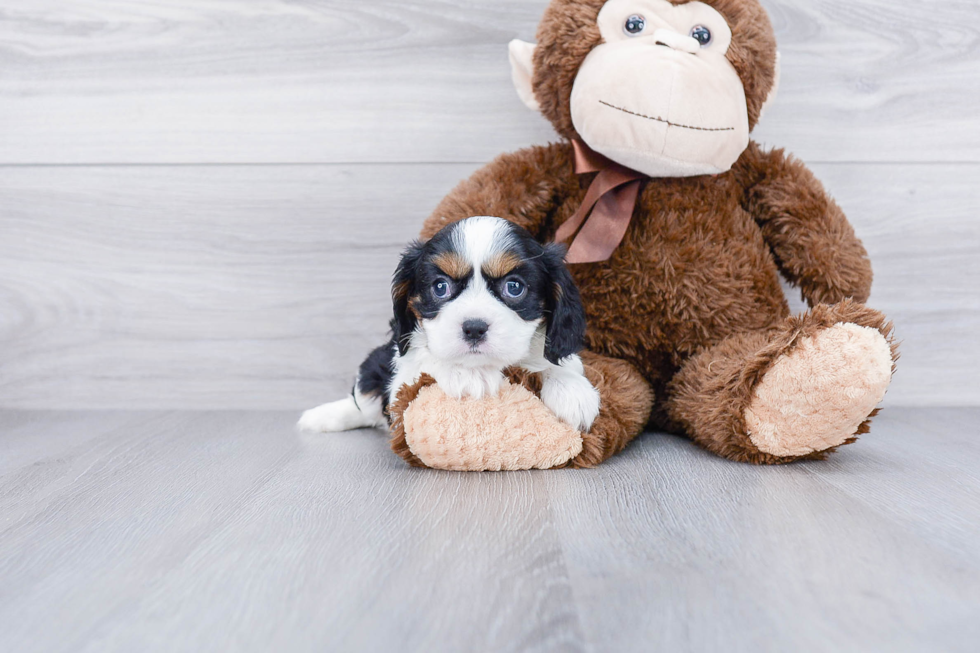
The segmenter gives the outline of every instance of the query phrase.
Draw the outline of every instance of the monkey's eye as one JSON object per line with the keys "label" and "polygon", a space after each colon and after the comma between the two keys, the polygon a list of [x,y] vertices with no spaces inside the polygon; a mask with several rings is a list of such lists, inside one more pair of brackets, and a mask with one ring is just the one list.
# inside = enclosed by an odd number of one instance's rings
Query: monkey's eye
{"label": "monkey's eye", "polygon": [[526,291],[526,286],[523,281],[517,278],[511,278],[506,281],[504,285],[503,292],[505,296],[512,299],[516,299],[522,297]]}
{"label": "monkey's eye", "polygon": [[644,17],[640,15],[632,15],[625,21],[624,30],[628,35],[634,36],[639,34],[644,30],[646,22]]}
{"label": "monkey's eye", "polygon": [[441,278],[434,281],[432,288],[432,292],[435,297],[441,299],[446,298],[452,292],[452,283],[447,279]]}
{"label": "monkey's eye", "polygon": [[691,29],[690,36],[699,42],[702,47],[708,45],[712,39],[711,31],[706,27],[702,25],[698,25]]}

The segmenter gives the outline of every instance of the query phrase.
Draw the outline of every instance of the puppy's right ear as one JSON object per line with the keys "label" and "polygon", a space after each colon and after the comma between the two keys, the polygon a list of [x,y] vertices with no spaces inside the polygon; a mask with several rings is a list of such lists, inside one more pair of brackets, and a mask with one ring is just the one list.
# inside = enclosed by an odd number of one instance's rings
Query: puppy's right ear
{"label": "puppy's right ear", "polygon": [[564,245],[553,243],[544,246],[542,258],[548,272],[552,287],[550,296],[546,302],[547,315],[545,358],[557,366],[561,360],[580,351],[583,347],[586,333],[586,315],[578,289],[564,261],[566,251]]}
{"label": "puppy's right ear", "polygon": [[400,355],[404,356],[408,350],[411,336],[418,324],[418,319],[414,309],[411,305],[411,298],[416,295],[417,286],[416,281],[423,255],[423,244],[419,241],[414,241],[403,253],[401,259],[393,277],[392,286],[393,321],[392,326],[394,339],[397,344]]}

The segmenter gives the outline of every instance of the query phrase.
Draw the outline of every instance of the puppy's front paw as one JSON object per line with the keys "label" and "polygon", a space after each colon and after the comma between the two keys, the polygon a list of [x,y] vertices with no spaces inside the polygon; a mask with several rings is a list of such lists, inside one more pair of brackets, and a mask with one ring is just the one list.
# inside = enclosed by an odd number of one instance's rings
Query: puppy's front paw
{"label": "puppy's front paw", "polygon": [[373,425],[370,420],[366,418],[358,408],[353,397],[349,396],[345,399],[322,405],[304,412],[296,426],[301,430],[312,432],[339,432]]}
{"label": "puppy's front paw", "polygon": [[599,393],[584,376],[577,375],[547,376],[544,381],[541,393],[541,399],[555,414],[558,418],[580,431],[587,432],[600,412],[600,397]]}

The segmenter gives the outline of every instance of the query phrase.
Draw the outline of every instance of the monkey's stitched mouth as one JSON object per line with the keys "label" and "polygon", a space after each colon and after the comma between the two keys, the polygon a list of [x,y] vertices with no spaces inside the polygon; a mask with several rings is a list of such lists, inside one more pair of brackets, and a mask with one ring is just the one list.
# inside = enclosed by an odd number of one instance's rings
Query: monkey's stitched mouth
{"label": "monkey's stitched mouth", "polygon": [[599,103],[613,109],[635,116],[663,123],[669,126],[699,131],[714,132],[735,131],[735,127],[715,128],[710,128],[685,125],[671,122],[663,118],[650,116],[642,114],[599,100]]}

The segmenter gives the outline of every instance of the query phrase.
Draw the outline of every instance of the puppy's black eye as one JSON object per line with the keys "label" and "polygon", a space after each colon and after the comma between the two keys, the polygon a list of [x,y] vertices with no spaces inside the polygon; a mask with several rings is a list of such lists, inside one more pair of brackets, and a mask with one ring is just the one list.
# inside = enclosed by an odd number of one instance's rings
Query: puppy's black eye
{"label": "puppy's black eye", "polygon": [[707,27],[700,25],[693,27],[689,35],[699,42],[701,46],[706,46],[711,42],[712,38],[711,32]]}
{"label": "puppy's black eye", "polygon": [[509,279],[504,283],[503,293],[507,298],[516,299],[522,297],[526,291],[526,285],[519,279]]}
{"label": "puppy's black eye", "polygon": [[645,18],[640,15],[631,15],[627,20],[624,26],[624,31],[629,35],[634,36],[639,34],[645,29]]}
{"label": "puppy's black eye", "polygon": [[452,284],[448,279],[440,278],[435,281],[432,286],[432,292],[435,297],[440,299],[448,297],[452,290]]}

